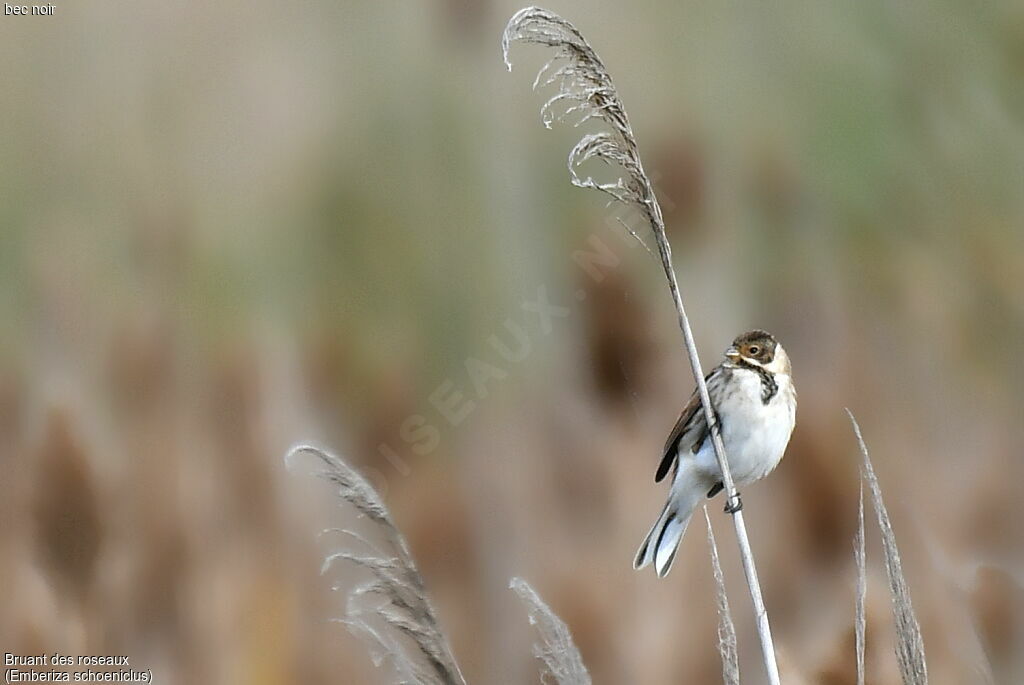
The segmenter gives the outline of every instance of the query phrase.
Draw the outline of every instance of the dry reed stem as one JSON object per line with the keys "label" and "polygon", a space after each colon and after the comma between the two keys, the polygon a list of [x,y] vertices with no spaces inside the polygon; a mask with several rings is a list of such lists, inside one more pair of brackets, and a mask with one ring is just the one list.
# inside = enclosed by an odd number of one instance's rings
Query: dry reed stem
{"label": "dry reed stem", "polygon": [[928,680],[923,641],[919,624],[913,609],[908,586],[903,571],[900,557],[889,515],[884,503],[880,486],[858,423],[848,408],[847,413],[853,426],[863,458],[862,477],[868,483],[881,534],[896,631],[895,652],[904,685],[926,685]]}
{"label": "dry reed stem", "polygon": [[855,631],[856,653],[857,685],[865,685],[866,605],[867,584],[866,563],[866,555],[863,481],[860,486],[858,517],[858,528],[854,541],[854,555],[857,572],[857,589],[855,609]]}
{"label": "dry reed stem", "polygon": [[[533,6],[515,12],[501,37],[504,60],[510,71],[509,49],[512,42],[519,41],[543,45],[557,49],[555,55],[539,72],[533,87],[557,85],[557,92],[543,106],[541,112],[544,126],[574,116],[576,125],[594,120],[604,123],[607,130],[585,134],[568,155],[568,166],[572,183],[579,187],[599,190],[617,201],[640,211],[652,230],[663,269],[672,295],[694,378],[711,435],[728,502],[732,505],[734,526],[754,609],[764,662],[770,685],[778,685],[780,681],[772,637],[742,512],[738,510],[739,496],[732,478],[717,422],[704,379],[704,375],[672,263],[671,248],[666,236],[663,216],[651,182],[643,167],[633,131],[610,75],[597,55],[574,25],[552,12]],[[598,183],[591,177],[581,178],[576,171],[580,165],[593,159],[621,169],[624,175],[613,182]]]}
{"label": "dry reed stem", "polygon": [[732,618],[714,533],[706,505],[703,510],[707,526],[707,535],[710,551],[714,581],[716,586],[716,599],[719,618],[718,633],[718,650],[721,656],[723,672],[723,682],[727,685],[739,685],[740,681],[737,640],[734,624]]}

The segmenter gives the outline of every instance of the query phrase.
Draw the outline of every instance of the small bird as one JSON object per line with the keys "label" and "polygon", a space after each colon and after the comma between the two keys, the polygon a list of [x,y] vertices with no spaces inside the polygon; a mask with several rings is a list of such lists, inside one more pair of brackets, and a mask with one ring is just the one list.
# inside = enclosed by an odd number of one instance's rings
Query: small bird
{"label": "small bird", "polygon": [[[720,431],[734,482],[738,485],[748,484],[767,476],[782,459],[794,427],[797,401],[788,354],[772,335],[762,330],[753,330],[738,336],[724,353],[725,359],[706,376],[705,381]],[[633,568],[640,569],[653,562],[658,576],[663,578],[670,570],[679,544],[693,512],[705,495],[711,498],[723,489],[722,477],[699,396],[696,389],[682,412],[666,442],[662,459],[655,476],[655,482],[661,482],[672,468],[674,475],[667,503],[637,552]]]}

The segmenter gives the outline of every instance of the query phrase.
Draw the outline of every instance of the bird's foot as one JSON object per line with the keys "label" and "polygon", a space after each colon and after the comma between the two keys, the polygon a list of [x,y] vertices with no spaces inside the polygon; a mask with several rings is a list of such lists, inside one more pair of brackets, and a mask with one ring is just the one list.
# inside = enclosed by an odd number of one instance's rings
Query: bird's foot
{"label": "bird's foot", "polygon": [[721,482],[717,482],[709,491],[707,494],[707,498],[712,498],[724,489],[724,484]]}
{"label": "bird's foot", "polygon": [[734,514],[742,510],[743,506],[738,490],[736,493],[728,498],[724,507],[725,513]]}

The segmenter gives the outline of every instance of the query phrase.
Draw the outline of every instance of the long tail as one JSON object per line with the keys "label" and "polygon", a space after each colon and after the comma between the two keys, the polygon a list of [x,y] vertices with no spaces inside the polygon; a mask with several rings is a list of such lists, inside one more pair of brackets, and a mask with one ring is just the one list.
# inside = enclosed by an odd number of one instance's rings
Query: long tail
{"label": "long tail", "polygon": [[659,517],[645,538],[638,551],[634,561],[634,569],[641,569],[653,561],[658,577],[664,577],[670,570],[682,537],[685,532],[693,512],[703,493],[695,488],[686,488],[678,489],[674,487]]}

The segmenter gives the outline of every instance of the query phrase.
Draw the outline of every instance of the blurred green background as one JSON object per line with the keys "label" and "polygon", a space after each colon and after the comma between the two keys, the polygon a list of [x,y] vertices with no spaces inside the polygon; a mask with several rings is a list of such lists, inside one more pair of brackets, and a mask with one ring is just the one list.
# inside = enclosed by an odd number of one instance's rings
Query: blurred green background
{"label": "blurred green background", "polygon": [[[350,459],[381,489],[412,546],[463,670],[471,683],[537,682],[525,610],[506,588],[511,575],[525,576],[569,624],[597,683],[718,682],[715,613],[703,525],[694,524],[667,581],[631,571],[631,557],[665,497],[652,480],[662,442],[693,385],[658,262],[627,240],[601,196],[570,187],[564,158],[581,131],[538,125],[545,94],[529,91],[545,50],[520,46],[511,76],[502,65],[498,40],[515,3],[487,1],[166,3],[108,0],[58,5],[53,17],[0,16],[0,468],[0,650],[18,653],[128,654],[162,683],[386,683],[356,639],[328,619],[342,611],[318,573],[317,532],[328,523],[291,490],[281,457],[294,442],[315,440]],[[781,339],[792,357],[801,406],[788,456],[774,475],[743,493],[786,683],[854,683],[852,537],[858,504],[857,453],[844,406],[860,419],[894,518],[935,684],[1024,680],[1024,426],[1024,7],[1018,2],[689,2],[587,3],[566,0],[550,6],[583,30],[615,78],[666,212],[683,292],[707,368],[737,332],[763,326]],[[869,535],[868,681],[897,683],[881,551]],[[713,502],[746,679],[762,677],[757,643],[728,521]],[[579,252],[604,248],[616,261],[596,278],[581,266]],[[528,308],[542,296],[566,310],[547,322]],[[503,359],[493,338],[520,350],[514,362]],[[466,415],[454,424],[441,408],[447,402]]]}

